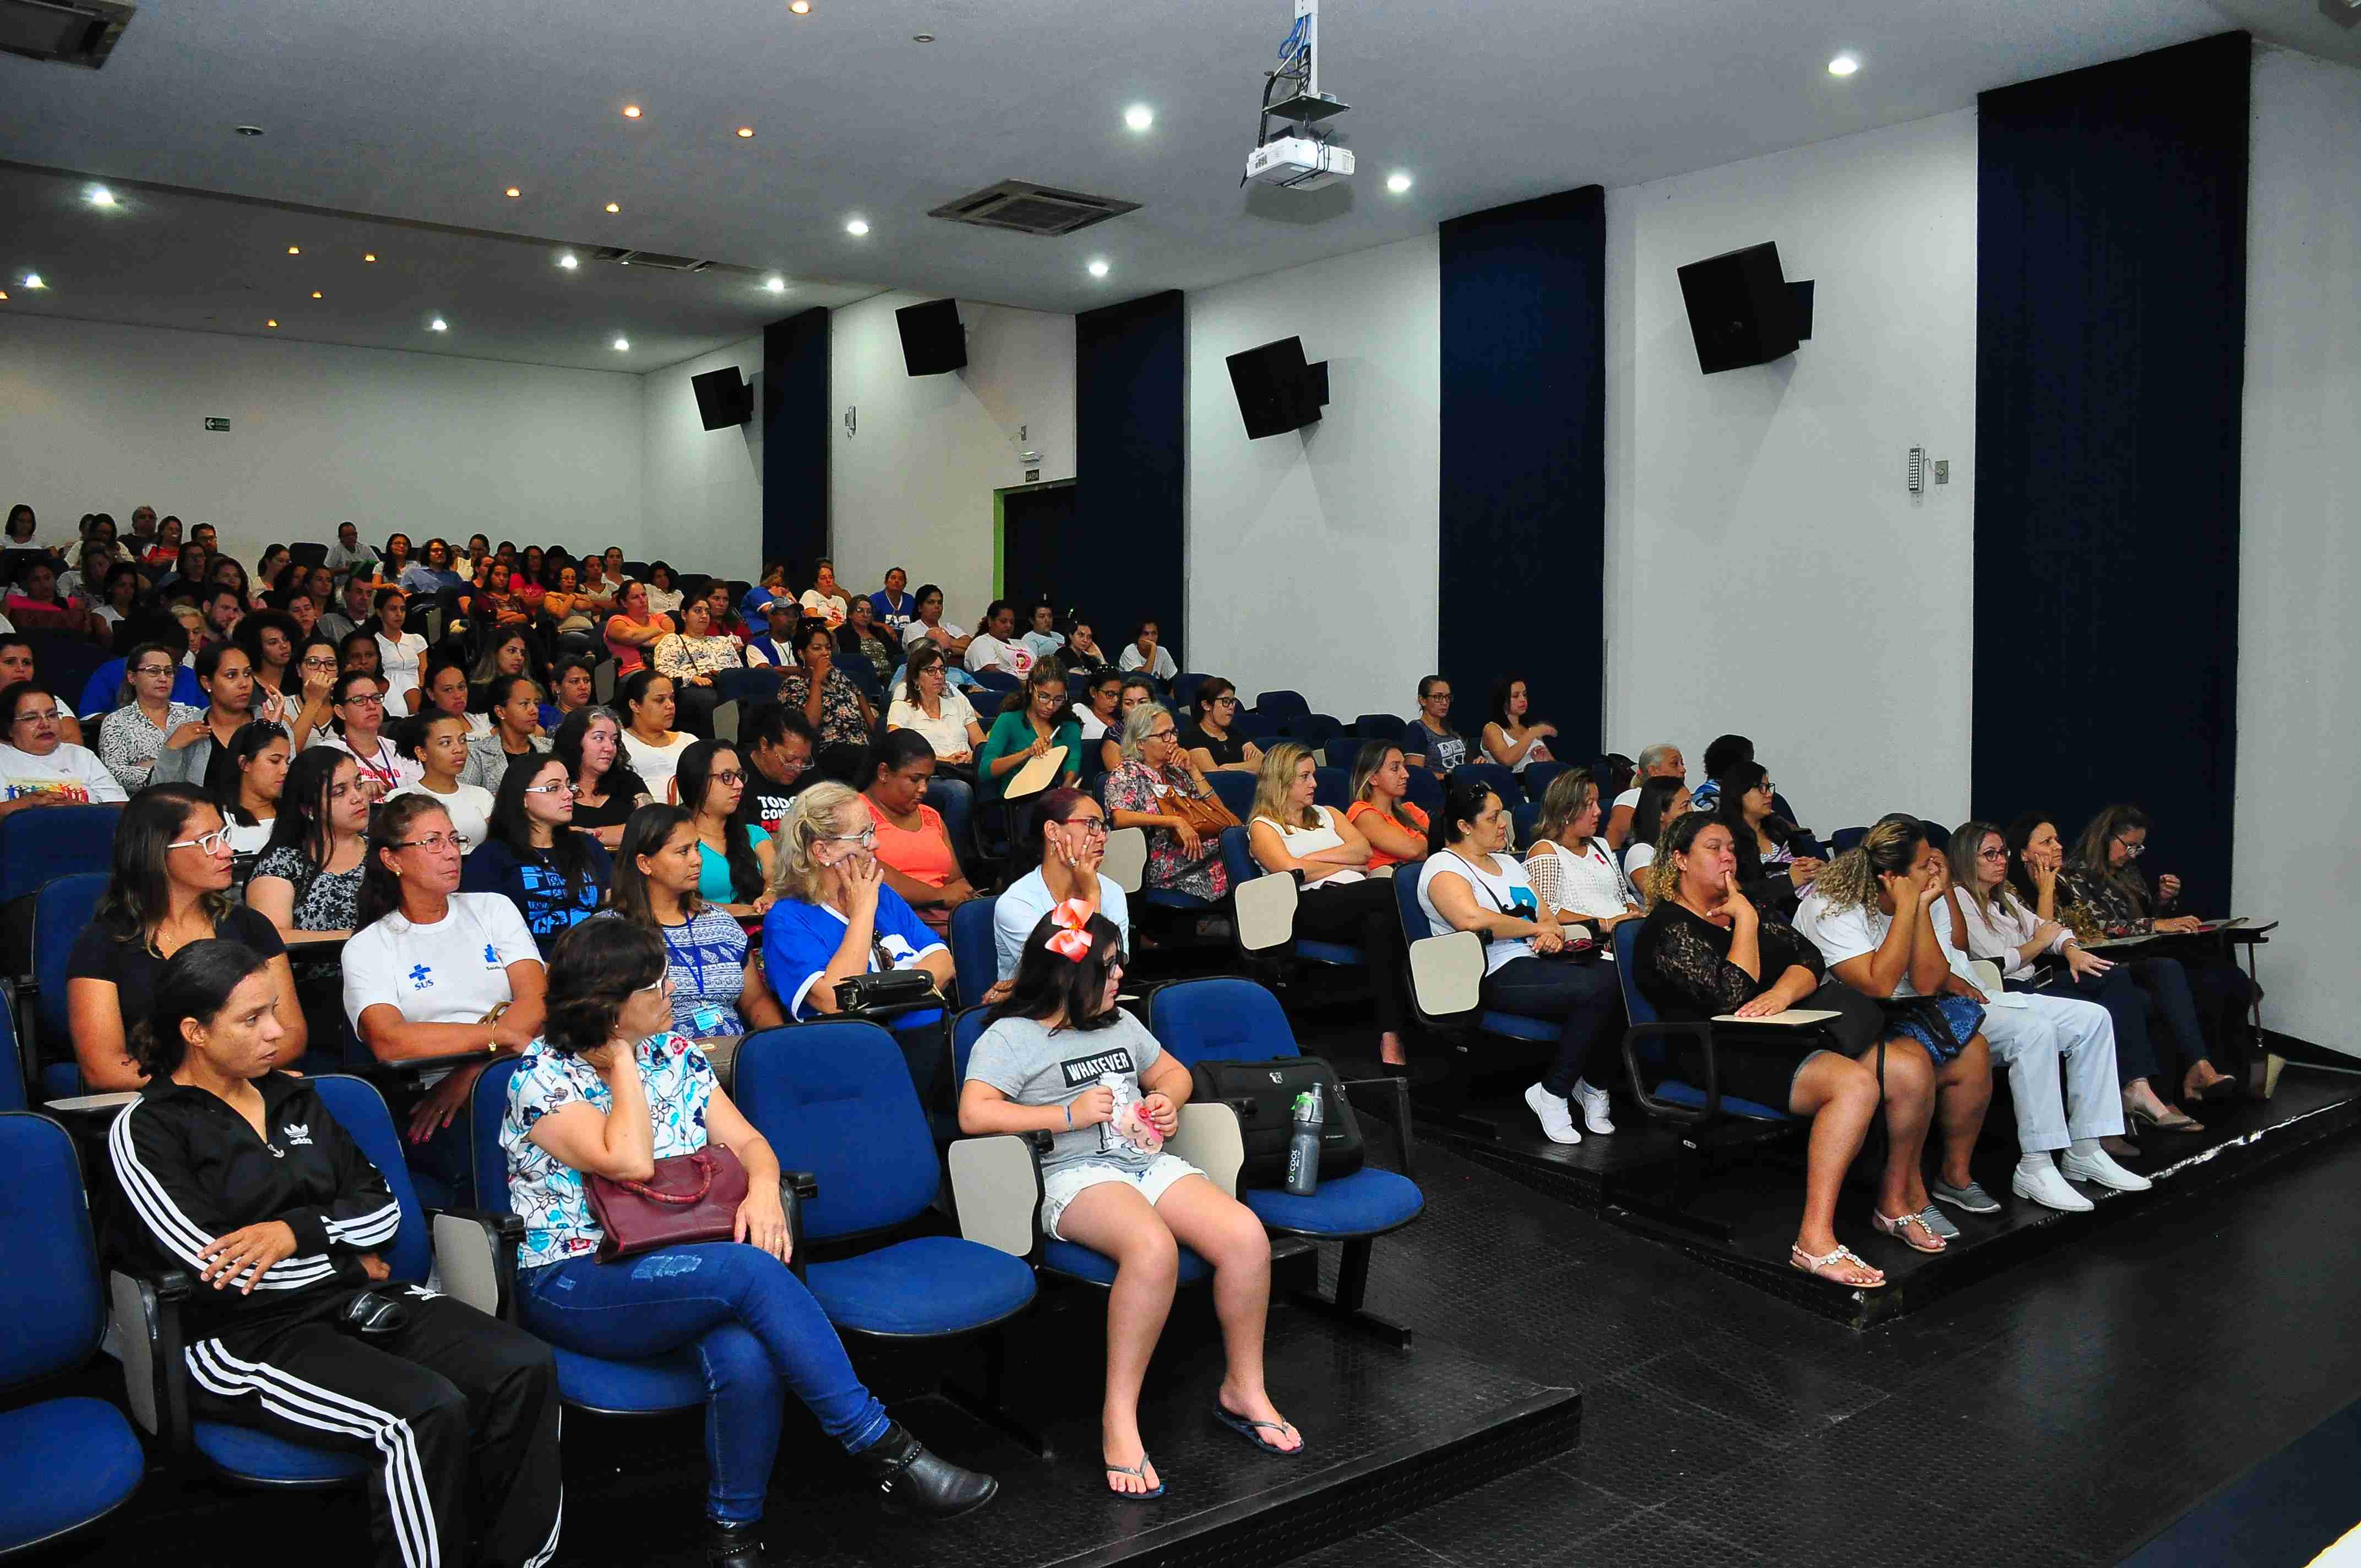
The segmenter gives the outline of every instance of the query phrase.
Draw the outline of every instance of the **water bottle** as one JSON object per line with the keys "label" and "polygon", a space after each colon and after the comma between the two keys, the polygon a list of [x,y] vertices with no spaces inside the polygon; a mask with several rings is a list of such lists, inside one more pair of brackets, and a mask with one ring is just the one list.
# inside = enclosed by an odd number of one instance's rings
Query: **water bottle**
{"label": "water bottle", "polygon": [[1308,1091],[1298,1094],[1293,1104],[1292,1133],[1290,1145],[1285,1190],[1295,1196],[1310,1196],[1316,1192],[1319,1183],[1319,1163],[1324,1117],[1320,1084],[1315,1084]]}

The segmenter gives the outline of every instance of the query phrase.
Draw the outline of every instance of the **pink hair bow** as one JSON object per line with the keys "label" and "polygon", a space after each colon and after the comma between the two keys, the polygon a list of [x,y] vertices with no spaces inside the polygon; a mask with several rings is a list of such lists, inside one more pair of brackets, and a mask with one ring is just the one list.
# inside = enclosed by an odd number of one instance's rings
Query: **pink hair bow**
{"label": "pink hair bow", "polygon": [[1093,912],[1085,902],[1078,898],[1070,898],[1053,908],[1049,916],[1058,929],[1046,940],[1049,948],[1079,964],[1088,957],[1093,944],[1087,927]]}

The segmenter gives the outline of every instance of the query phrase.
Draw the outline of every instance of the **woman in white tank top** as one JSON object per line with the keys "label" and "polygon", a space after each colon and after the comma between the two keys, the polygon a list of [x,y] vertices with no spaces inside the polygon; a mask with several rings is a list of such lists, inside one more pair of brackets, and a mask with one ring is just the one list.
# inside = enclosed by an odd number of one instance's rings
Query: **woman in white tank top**
{"label": "woman in white tank top", "polygon": [[1558,734],[1553,723],[1530,719],[1531,698],[1528,683],[1521,676],[1505,676],[1495,683],[1492,718],[1481,732],[1484,753],[1491,761],[1521,774],[1532,763],[1555,760],[1547,742]]}
{"label": "woman in white tank top", "polygon": [[1601,814],[1599,792],[1590,770],[1574,767],[1553,781],[1545,793],[1534,840],[1526,852],[1525,870],[1537,895],[1551,906],[1562,923],[1583,921],[1596,925],[1609,958],[1613,954],[1612,941],[1604,936],[1623,920],[1643,918],[1643,913],[1619,867],[1598,834]]}

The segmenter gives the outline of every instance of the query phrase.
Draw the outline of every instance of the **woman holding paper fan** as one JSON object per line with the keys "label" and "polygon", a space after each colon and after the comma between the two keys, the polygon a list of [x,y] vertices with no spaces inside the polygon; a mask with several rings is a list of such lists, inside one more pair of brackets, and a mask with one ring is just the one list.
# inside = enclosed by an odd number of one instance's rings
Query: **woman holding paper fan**
{"label": "woman holding paper fan", "polygon": [[1064,753],[1055,765],[1055,775],[1041,787],[1071,786],[1079,778],[1081,736],[1079,724],[1068,709],[1065,676],[1053,663],[1034,664],[1019,689],[1007,695],[978,755],[978,794],[986,802],[1003,799],[1017,774],[1037,759],[1062,747]]}
{"label": "woman holding paper fan", "polygon": [[1884,1040],[1882,1063],[1870,1054],[1886,1029],[1877,1004],[1832,977],[1815,945],[1777,916],[1757,912],[1737,886],[1737,858],[1730,828],[1714,817],[1693,813],[1668,828],[1655,868],[1657,903],[1641,928],[1633,954],[1633,982],[1668,1022],[1702,1022],[1722,1015],[1765,1019],[1795,1008],[1823,1014],[1820,1044],[1800,1057],[1770,1045],[1717,1042],[1716,1072],[1720,1092],[1778,1107],[1810,1122],[1804,1211],[1789,1261],[1794,1267],[1846,1287],[1875,1287],[1885,1277],[1837,1240],[1832,1225],[1839,1187],[1883,1100],[1890,1143],[1878,1212],[1908,1213],[1908,1180],[1917,1165],[1932,1113],[1934,1073],[1923,1048],[1900,1035]]}

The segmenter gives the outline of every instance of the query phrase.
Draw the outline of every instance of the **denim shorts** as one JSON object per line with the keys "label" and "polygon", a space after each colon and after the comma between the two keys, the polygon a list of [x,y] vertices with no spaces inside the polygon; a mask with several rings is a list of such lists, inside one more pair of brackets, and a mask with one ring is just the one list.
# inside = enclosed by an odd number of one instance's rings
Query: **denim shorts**
{"label": "denim shorts", "polygon": [[1134,1186],[1152,1207],[1174,1183],[1189,1176],[1205,1174],[1189,1162],[1170,1154],[1158,1154],[1141,1170],[1113,1163],[1090,1160],[1076,1162],[1044,1174],[1041,1224],[1045,1234],[1064,1241],[1056,1225],[1066,1206],[1085,1189],[1104,1183],[1121,1182]]}

